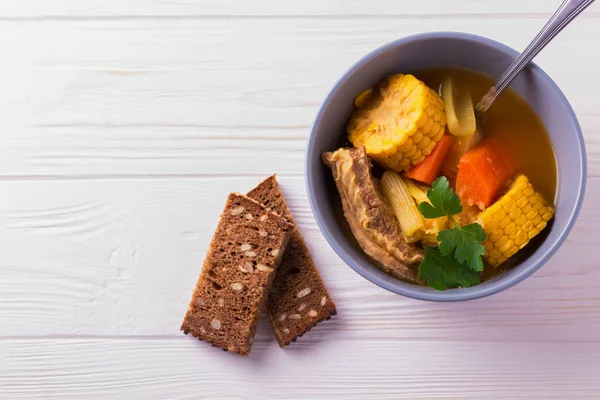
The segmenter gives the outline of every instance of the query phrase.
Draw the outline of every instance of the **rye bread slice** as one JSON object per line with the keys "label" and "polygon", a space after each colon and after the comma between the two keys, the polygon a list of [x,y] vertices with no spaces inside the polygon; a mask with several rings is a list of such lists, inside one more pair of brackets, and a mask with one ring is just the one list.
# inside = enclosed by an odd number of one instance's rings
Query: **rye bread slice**
{"label": "rye bread slice", "polygon": [[[290,238],[280,266],[276,272],[275,279],[267,300],[267,311],[272,326],[280,346],[284,347],[294,341],[322,321],[336,314],[336,307],[328,292],[302,236],[299,230],[295,227],[290,234]],[[293,218],[278,184],[275,174],[265,180],[247,194],[256,200],[280,215],[284,216],[289,222],[294,223]]]}
{"label": "rye bread slice", "polygon": [[293,226],[282,217],[275,214],[259,203],[241,194],[230,194],[208,251],[201,274],[199,278],[181,328],[185,334],[190,333],[197,338],[208,342],[223,349],[243,355],[249,354],[261,310],[264,306],[278,266],[284,253]]}

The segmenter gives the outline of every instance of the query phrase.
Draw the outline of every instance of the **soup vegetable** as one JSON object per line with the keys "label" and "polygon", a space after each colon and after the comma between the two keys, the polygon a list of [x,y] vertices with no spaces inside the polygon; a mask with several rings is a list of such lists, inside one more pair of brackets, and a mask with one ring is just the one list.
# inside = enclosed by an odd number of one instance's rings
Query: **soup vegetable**
{"label": "soup vegetable", "polygon": [[[552,147],[544,127],[531,108],[515,92],[507,91],[492,108],[486,120],[479,127],[474,114],[473,99],[481,97],[492,83],[489,78],[464,70],[427,70],[414,75],[400,74],[389,76],[378,85],[359,94],[354,100],[355,109],[346,126],[349,141],[360,153],[344,148],[323,155],[324,160],[332,169],[342,200],[345,215],[359,244],[383,270],[410,282],[428,285],[437,290],[477,285],[484,279],[502,272],[547,225],[554,215],[553,201],[556,187],[556,169]],[[369,168],[372,162],[384,169],[378,180]]]}

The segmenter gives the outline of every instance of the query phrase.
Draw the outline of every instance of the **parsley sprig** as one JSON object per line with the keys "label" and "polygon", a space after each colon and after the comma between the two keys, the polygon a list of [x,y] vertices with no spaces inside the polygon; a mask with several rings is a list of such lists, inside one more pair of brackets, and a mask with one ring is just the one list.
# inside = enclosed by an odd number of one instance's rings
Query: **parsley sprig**
{"label": "parsley sprig", "polygon": [[439,232],[437,236],[438,247],[425,247],[425,257],[419,268],[419,279],[427,279],[429,286],[437,290],[460,287],[469,287],[480,283],[479,272],[483,271],[484,265],[481,257],[485,252],[482,242],[486,240],[486,234],[481,225],[476,222],[462,227],[457,223],[453,216],[462,212],[463,208],[459,198],[449,186],[448,180],[442,176],[436,180],[427,192],[427,196],[431,203],[421,202],[418,207],[422,215],[428,219],[447,217],[453,227]]}

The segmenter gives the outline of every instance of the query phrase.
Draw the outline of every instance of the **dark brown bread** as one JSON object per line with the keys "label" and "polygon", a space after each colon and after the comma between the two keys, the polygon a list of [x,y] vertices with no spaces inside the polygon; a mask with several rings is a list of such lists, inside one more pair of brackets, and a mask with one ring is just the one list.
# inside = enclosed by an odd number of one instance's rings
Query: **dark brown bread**
{"label": "dark brown bread", "polygon": [[[322,321],[336,314],[336,307],[327,290],[299,230],[295,228],[292,232],[284,255],[275,277],[267,302],[267,310],[271,323],[280,346],[285,346],[294,341]],[[248,193],[248,196],[260,202],[293,223],[293,218],[280,189],[275,174],[265,180],[254,189]]]}
{"label": "dark brown bread", "polygon": [[246,356],[250,350],[260,313],[265,303],[277,269],[283,255],[293,226],[282,217],[275,214],[257,202],[241,194],[230,194],[213,238],[181,329],[186,334],[190,333],[198,339],[207,341],[213,345]]}

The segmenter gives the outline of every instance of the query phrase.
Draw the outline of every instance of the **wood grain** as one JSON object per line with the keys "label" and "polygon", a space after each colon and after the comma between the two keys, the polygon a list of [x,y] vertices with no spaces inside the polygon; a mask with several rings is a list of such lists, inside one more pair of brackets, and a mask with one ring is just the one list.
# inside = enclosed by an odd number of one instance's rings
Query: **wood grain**
{"label": "wood grain", "polygon": [[[559,6],[560,0],[533,0],[525,2],[514,0],[505,1],[499,0],[475,1],[471,0],[457,1],[451,3],[441,0],[432,0],[405,4],[390,0],[375,0],[367,3],[357,0],[310,0],[299,2],[284,2],[273,0],[252,1],[236,0],[205,0],[201,2],[192,0],[181,0],[177,1],[161,0],[148,1],[140,0],[91,0],[84,2],[76,0],[64,0],[50,3],[44,0],[22,0],[0,4],[0,16],[13,18],[38,17],[138,17],[146,16],[161,17],[194,17],[218,15],[223,16],[249,16],[253,17],[272,16],[364,16],[409,17],[433,15],[472,15],[476,16],[496,14],[511,14],[518,15],[535,13],[550,14]],[[590,10],[597,12],[600,8],[592,6]]]}
{"label": "wood grain", "polygon": [[[257,179],[276,172],[284,175],[301,177],[304,173],[306,141],[310,128],[264,128],[153,127],[67,127],[6,129],[0,141],[5,146],[0,149],[0,180],[79,179],[151,179],[249,176]],[[598,175],[600,168],[600,117],[584,117],[580,118],[587,146],[590,175]]]}
{"label": "wood grain", "polygon": [[[206,250],[227,194],[232,191],[246,191],[254,186],[262,177],[123,180],[70,180],[0,183],[0,210],[4,210],[0,222],[0,238],[5,249],[0,265],[4,277],[0,281],[0,338],[18,338],[54,335],[114,336],[123,335],[176,337]],[[411,300],[389,293],[369,283],[345,266],[327,244],[315,224],[308,206],[302,177],[282,175],[280,179],[291,208],[339,307],[339,317],[320,331],[326,335],[335,331],[335,338],[396,338],[503,342],[507,341],[530,342],[548,341],[597,342],[600,338],[600,274],[595,253],[587,250],[596,242],[593,232],[600,222],[600,210],[595,206],[600,200],[600,178],[591,178],[583,212],[568,242],[541,271],[513,289],[484,300],[458,304],[437,304]],[[309,337],[319,338],[318,332]]]}
{"label": "wood grain", "polygon": [[[327,343],[312,343],[282,350],[272,341],[257,343],[247,359],[215,349],[189,338],[178,340],[49,340],[0,342],[0,357],[11,369],[0,370],[0,398],[20,399],[25,398],[63,399],[67,398],[104,399],[108,398],[171,399],[279,399],[283,398],[306,399],[382,399],[558,399],[595,398],[600,389],[600,382],[597,378],[600,356],[600,344],[552,343],[444,343],[436,341],[396,341],[331,340]],[[362,365],[357,365],[357,354],[363,355]],[[353,366],[354,373],[349,373],[348,366]]]}
{"label": "wood grain", "polygon": [[[3,89],[0,93],[0,175],[16,177],[57,176],[200,174],[263,174],[276,170],[282,173],[302,174],[304,142],[319,105],[332,84],[344,70],[366,52],[394,38],[425,30],[464,30],[490,36],[522,49],[544,20],[500,18],[488,20],[454,19],[407,20],[403,22],[350,19],[318,24],[311,20],[262,20],[142,21],[42,22],[0,23],[0,38],[18,37],[19,41],[4,40],[0,53],[7,62],[0,64],[0,77]],[[539,57],[539,62],[555,79],[570,99],[580,118],[589,143],[596,147],[600,117],[593,88],[600,65],[600,52],[590,51],[588,42],[600,42],[600,32],[596,20],[582,20],[562,33]],[[572,64],[562,62],[566,54],[578,61]],[[232,159],[240,159],[244,167],[242,171]]]}
{"label": "wood grain", "polygon": [[[368,399],[379,398],[442,399],[557,399],[595,398],[600,392],[600,272],[595,251],[600,215],[600,114],[596,104],[600,6],[596,3],[535,59],[553,77],[573,104],[585,133],[589,156],[589,185],[582,214],[566,244],[544,268],[518,286],[488,299],[458,304],[434,304],[402,298],[370,284],[341,262],[318,230],[308,206],[303,179],[304,146],[313,117],[330,87],[346,68],[371,49],[397,38],[420,32],[447,30],[466,31],[490,37],[522,50],[561,1],[437,0],[419,2],[311,0],[302,2],[223,0],[23,0],[0,2],[0,241],[0,399],[282,399]],[[178,330],[225,197],[231,191],[245,191],[272,172],[278,172],[290,206],[339,309],[339,314],[284,351],[278,348],[265,321],[261,322],[253,355],[244,360],[183,336]]]}

